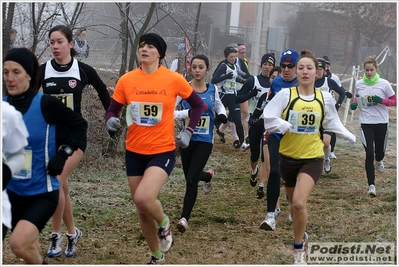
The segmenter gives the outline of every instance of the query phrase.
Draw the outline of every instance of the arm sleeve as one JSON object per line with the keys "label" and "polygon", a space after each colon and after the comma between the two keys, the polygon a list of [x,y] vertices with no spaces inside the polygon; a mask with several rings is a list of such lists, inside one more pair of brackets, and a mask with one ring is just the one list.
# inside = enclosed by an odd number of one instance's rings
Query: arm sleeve
{"label": "arm sleeve", "polygon": [[97,92],[100,99],[105,110],[107,110],[110,104],[111,98],[107,89],[107,87],[101,79],[97,73],[94,68],[86,64],[82,64],[80,61],[79,63],[86,73],[88,80],[88,84],[90,84],[94,87]]}
{"label": "arm sleeve", "polygon": [[328,79],[328,83],[330,88],[339,94],[339,97],[337,101],[337,105],[340,106],[345,98],[345,90],[337,84],[334,80],[330,79]]}
{"label": "arm sleeve", "polygon": [[384,98],[382,101],[382,105],[383,104],[387,106],[396,106],[397,104],[396,95],[394,95],[388,98],[389,99]]}
{"label": "arm sleeve", "polygon": [[119,113],[121,110],[124,104],[122,104],[118,102],[113,99],[112,99],[110,104],[105,114],[105,121],[107,121],[112,117],[119,117]]}
{"label": "arm sleeve", "polygon": [[224,106],[221,100],[219,95],[217,86],[215,84],[215,102],[214,107],[216,114],[223,114],[227,116],[225,107]]}
{"label": "arm sleeve", "polygon": [[353,144],[356,140],[356,136],[354,135],[345,128],[342,123],[335,108],[333,99],[331,95],[331,94],[323,92],[323,96],[325,104],[326,115],[323,121],[323,128],[328,131],[331,131],[335,133],[340,137],[350,141]]}
{"label": "arm sleeve", "polygon": [[254,78],[252,77],[247,80],[246,81],[242,87],[237,93],[235,100],[236,103],[242,103],[246,101],[252,97],[251,90],[253,89],[254,85]]}
{"label": "arm sleeve", "polygon": [[211,82],[211,83],[216,84],[221,82],[227,79],[225,74],[227,66],[224,64],[220,64],[213,75]]}
{"label": "arm sleeve", "polygon": [[79,143],[84,137],[86,135],[87,127],[88,126],[86,120],[77,113],[71,109],[65,106],[61,101],[54,97],[48,95],[44,95],[42,99],[41,106],[43,113],[43,115],[47,123],[52,124],[59,124],[65,126],[70,130],[64,144],[70,146],[75,150],[78,148]]}
{"label": "arm sleeve", "polygon": [[203,112],[204,104],[202,100],[198,94],[193,90],[191,94],[186,100],[189,104],[191,108],[190,117],[190,119],[187,127],[186,128],[189,132],[193,133],[196,126]]}
{"label": "arm sleeve", "polygon": [[268,94],[268,92],[267,92],[263,94],[262,94],[257,103],[257,105],[253,113],[252,117],[256,119],[260,117],[261,116],[263,111],[262,106],[263,102],[266,101]]}
{"label": "arm sleeve", "polygon": [[290,90],[283,90],[276,94],[273,98],[266,106],[263,112],[264,119],[264,123],[265,131],[283,134],[287,132],[292,126],[289,122],[281,118],[283,112],[289,101],[289,96]]}

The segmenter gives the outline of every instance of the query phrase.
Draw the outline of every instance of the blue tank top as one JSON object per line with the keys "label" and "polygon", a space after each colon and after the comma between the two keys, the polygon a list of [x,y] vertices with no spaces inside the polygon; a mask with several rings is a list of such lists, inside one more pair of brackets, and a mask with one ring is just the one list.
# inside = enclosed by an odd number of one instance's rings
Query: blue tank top
{"label": "blue tank top", "polygon": [[15,175],[7,185],[7,189],[21,196],[30,196],[58,190],[60,186],[59,182],[56,176],[47,175],[46,172],[48,162],[56,153],[55,125],[49,125],[44,119],[41,106],[42,93],[37,93],[32,102],[27,112],[23,114],[23,118],[29,133],[28,142],[28,146],[25,147],[25,154],[26,160],[24,168],[19,173]]}
{"label": "blue tank top", "polygon": [[[191,138],[192,141],[208,142],[213,144],[214,140],[213,134],[214,122],[214,114],[213,110],[215,102],[215,93],[216,93],[214,84],[209,84],[208,89],[204,92],[198,94],[206,105],[209,107],[204,111],[197,125]],[[182,104],[183,109],[190,109],[190,105],[183,99]]]}

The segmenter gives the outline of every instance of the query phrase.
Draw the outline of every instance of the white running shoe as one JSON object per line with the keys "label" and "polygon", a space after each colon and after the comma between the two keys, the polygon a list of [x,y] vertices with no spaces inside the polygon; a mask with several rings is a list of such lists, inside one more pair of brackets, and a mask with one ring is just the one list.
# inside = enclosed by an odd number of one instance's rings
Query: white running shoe
{"label": "white running shoe", "polygon": [[297,265],[307,265],[306,258],[306,253],[305,249],[294,249],[294,264]]}
{"label": "white running shoe", "polygon": [[274,212],[268,212],[264,221],[261,223],[260,228],[261,229],[275,231],[276,229],[276,225],[275,216]]}
{"label": "white running shoe", "polygon": [[50,257],[57,257],[61,255],[62,251],[62,247],[63,239],[61,234],[59,233],[52,233],[51,235],[49,248],[48,249],[47,256]]}
{"label": "white running shoe", "polygon": [[328,158],[329,159],[325,159],[324,162],[324,169],[326,173],[330,173],[331,172],[331,168],[330,159]]}
{"label": "white running shoe", "polygon": [[332,159],[337,159],[336,154],[335,156],[334,152],[330,152],[329,158]]}
{"label": "white running shoe", "polygon": [[65,252],[66,257],[72,257],[76,255],[78,251],[78,249],[77,245],[79,241],[82,236],[82,232],[77,228],[75,226],[75,230],[76,234],[75,237],[73,237],[67,234],[68,244],[66,249]]}
{"label": "white running shoe", "polygon": [[369,186],[368,195],[372,196],[373,197],[377,196],[376,195],[376,191],[375,184],[374,186],[373,184]]}
{"label": "white running shoe", "polygon": [[242,152],[244,152],[251,146],[249,144],[244,141],[241,146],[240,148]]}
{"label": "white running shoe", "polygon": [[173,240],[170,223],[169,217],[165,215],[167,219],[167,223],[166,226],[162,227],[158,227],[159,246],[161,251],[164,253],[166,253],[171,248],[173,241]]}
{"label": "white running shoe", "polygon": [[303,248],[301,249],[294,249],[294,264],[297,265],[307,265],[306,258],[306,243],[308,239],[308,236],[306,232],[305,232],[303,236],[302,243],[303,241]]}
{"label": "white running shoe", "polygon": [[213,169],[210,169],[206,172],[210,174],[211,178],[209,182],[204,182],[204,187],[203,189],[206,195],[207,194],[212,190],[212,180],[214,176],[215,172]]}
{"label": "white running shoe", "polygon": [[276,218],[280,216],[281,214],[281,209],[280,208],[276,208],[274,213],[274,217]]}
{"label": "white running shoe", "polygon": [[177,225],[177,229],[178,227],[179,232],[184,233],[185,233],[188,228],[188,223],[186,219],[186,218],[183,217],[183,219],[182,217]]}
{"label": "white running shoe", "polygon": [[380,162],[376,162],[377,168],[377,170],[381,173],[383,173],[385,169],[384,166],[383,162],[381,160]]}

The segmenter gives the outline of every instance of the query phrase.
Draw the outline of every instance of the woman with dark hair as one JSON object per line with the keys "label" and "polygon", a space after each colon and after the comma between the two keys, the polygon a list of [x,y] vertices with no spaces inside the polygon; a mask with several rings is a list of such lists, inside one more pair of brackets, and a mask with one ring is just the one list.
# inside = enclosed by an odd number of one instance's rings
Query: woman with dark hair
{"label": "woman with dark hair", "polygon": [[[213,84],[209,84],[205,82],[206,76],[210,70],[209,64],[209,60],[206,56],[201,54],[193,57],[191,61],[191,72],[194,79],[189,83],[194,90],[201,98],[205,102],[205,107],[201,117],[200,122],[195,128],[188,147],[186,148],[180,148],[180,152],[184,175],[186,180],[186,190],[183,205],[183,210],[177,227],[183,234],[188,228],[188,222],[198,194],[198,185],[199,181],[204,181],[204,191],[206,194],[210,192],[212,187],[212,181],[215,172],[212,168],[205,172],[203,170],[211,154],[214,140],[214,110],[220,121],[226,123],[227,121],[226,111],[219,97],[217,87]],[[178,97],[176,102],[176,106],[181,103],[182,109],[175,111],[175,119],[186,119],[190,117],[190,113],[191,106],[184,100]]]}
{"label": "woman with dark hair", "polygon": [[377,72],[378,68],[378,63],[375,56],[370,56],[365,59],[363,64],[364,72],[363,78],[357,81],[355,85],[355,96],[354,101],[350,106],[352,110],[356,110],[358,106],[360,110],[359,116],[361,140],[366,153],[365,166],[369,188],[368,195],[376,197],[375,176],[375,171],[374,162],[375,160],[378,172],[383,173],[385,168],[382,160],[384,159],[388,138],[389,114],[387,106],[397,106],[396,94],[391,85],[387,80],[380,78]]}
{"label": "woman with dark hair", "polygon": [[[12,233],[10,239],[10,248],[16,256],[21,258],[28,264],[44,264],[39,248],[39,235],[56,209],[59,199],[59,191],[60,185],[57,175],[61,174],[67,160],[79,146],[79,142],[84,138],[87,127],[87,122],[75,112],[68,108],[55,98],[38,92],[40,71],[39,64],[35,55],[26,48],[13,48],[5,57],[3,64],[3,76],[7,89],[7,96],[3,99],[12,105],[23,114],[23,118],[29,133],[28,144],[25,148],[26,165],[18,174],[14,175],[7,185],[7,193],[10,199],[12,215]],[[56,128],[60,124],[68,130],[68,134],[61,144],[56,144]]]}
{"label": "woman with dark hair", "polygon": [[[237,136],[233,136],[234,141],[233,144],[234,148],[239,149],[244,142],[245,137],[244,134],[243,125],[241,119],[241,113],[239,105],[235,102],[235,98],[237,93],[237,83],[245,84],[245,80],[244,80],[238,76],[238,68],[235,63],[237,56],[237,50],[233,47],[228,46],[224,50],[225,61],[220,62],[214,73],[212,78],[211,83],[217,85],[219,92],[219,96],[224,106],[229,109],[229,121],[234,122]],[[223,125],[220,125],[217,130],[218,135],[220,135],[222,140],[224,140],[224,130],[222,130]]]}
{"label": "woman with dark hair", "polygon": [[[74,46],[72,31],[69,27],[63,25],[59,25],[52,28],[49,32],[50,47],[54,58],[41,65],[41,84],[43,89],[43,93],[54,96],[62,101],[65,105],[76,113],[81,117],[81,105],[83,91],[86,85],[92,85],[98,93],[100,99],[105,111],[110,103],[110,96],[106,86],[97,73],[92,67],[75,59],[76,52]],[[72,203],[69,194],[69,186],[67,178],[82,159],[87,143],[86,134],[85,137],[79,144],[78,148],[67,161],[64,170],[58,177],[62,188],[59,195],[60,200],[57,209],[52,218],[52,231],[51,238],[47,255],[51,257],[61,256],[63,240],[61,233],[61,224],[63,220],[67,229],[67,246],[65,250],[66,257],[72,257],[78,252],[77,244],[82,235],[82,231],[75,227],[74,222],[72,208]],[[57,144],[62,144],[69,134],[67,129],[61,125],[57,127]]]}
{"label": "woman with dark hair", "polygon": [[298,85],[284,90],[280,90],[266,106],[263,112],[265,131],[282,134],[279,149],[280,164],[279,168],[290,203],[290,208],[293,219],[294,240],[293,244],[294,264],[306,264],[306,258],[305,243],[308,237],[305,231],[308,220],[307,202],[311,193],[322,173],[323,167],[323,143],[322,139],[323,129],[331,130],[351,143],[356,142],[356,137],[343,126],[338,115],[332,95],[326,92],[316,89],[314,85],[318,63],[315,57],[310,53],[302,53],[300,58],[296,62],[295,71],[298,81]]}

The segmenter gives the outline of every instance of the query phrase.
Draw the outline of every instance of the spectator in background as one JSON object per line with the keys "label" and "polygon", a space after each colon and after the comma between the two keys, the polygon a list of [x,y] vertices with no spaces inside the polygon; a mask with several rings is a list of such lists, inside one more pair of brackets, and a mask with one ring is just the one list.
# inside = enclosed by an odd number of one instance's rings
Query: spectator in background
{"label": "spectator in background", "polygon": [[15,43],[18,32],[15,28],[12,28],[10,32],[10,50],[14,48],[15,48]]}
{"label": "spectator in background", "polygon": [[79,29],[78,29],[75,40],[74,41],[74,48],[78,54],[74,57],[77,58],[78,60],[82,60],[84,58],[88,58],[90,51],[90,46],[86,39],[87,31],[88,30],[84,27],[83,27]]}
{"label": "spectator in background", "polygon": [[180,43],[178,46],[178,53],[175,59],[172,61],[170,69],[181,74],[182,74],[183,69],[185,60],[184,59],[185,49],[186,51],[185,43]]}
{"label": "spectator in background", "polygon": [[374,162],[375,160],[378,172],[382,173],[385,169],[382,160],[384,159],[388,138],[388,133],[389,117],[388,106],[397,106],[396,94],[391,85],[387,80],[380,78],[377,72],[378,68],[378,63],[375,56],[370,56],[365,59],[363,64],[364,72],[363,78],[356,82],[354,91],[356,96],[350,106],[352,110],[360,108],[359,118],[360,126],[360,137],[366,153],[365,166],[369,188],[368,195],[376,197],[375,176],[375,171]]}

